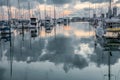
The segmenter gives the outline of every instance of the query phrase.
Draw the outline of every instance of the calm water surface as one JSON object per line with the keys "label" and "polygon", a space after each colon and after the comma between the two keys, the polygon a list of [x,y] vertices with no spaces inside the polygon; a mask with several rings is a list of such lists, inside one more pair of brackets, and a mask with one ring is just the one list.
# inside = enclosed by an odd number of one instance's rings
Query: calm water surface
{"label": "calm water surface", "polygon": [[[19,31],[14,31],[14,36],[12,37],[12,41],[4,42],[2,39],[0,42],[0,80],[108,80],[108,51],[103,51],[103,47],[102,47],[98,44],[96,48],[95,45],[95,39],[94,35],[95,35],[94,31],[91,26],[90,27],[88,23],[71,23],[70,25],[66,26],[60,25],[62,26],[57,26],[56,30],[54,30],[50,33],[49,34],[45,33],[43,28],[38,34],[38,37],[34,38],[31,38],[29,31],[25,31],[25,35],[24,36],[19,34]],[[119,75],[120,69],[120,52],[116,51],[112,51],[112,57],[110,57],[111,61],[110,63],[111,65],[111,80],[119,80],[120,78],[120,73]],[[10,47],[10,43],[12,44]]]}

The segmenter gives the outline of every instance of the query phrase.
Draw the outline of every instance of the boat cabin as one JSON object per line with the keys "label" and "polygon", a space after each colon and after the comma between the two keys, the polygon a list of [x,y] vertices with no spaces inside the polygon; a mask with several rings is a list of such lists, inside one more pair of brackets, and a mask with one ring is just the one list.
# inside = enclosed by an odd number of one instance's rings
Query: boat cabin
{"label": "boat cabin", "polygon": [[36,26],[37,24],[37,18],[30,18],[31,23],[29,24]]}
{"label": "boat cabin", "polygon": [[111,19],[106,19],[104,25],[105,30],[106,28],[106,31],[111,32],[120,32],[120,19],[113,18]]}

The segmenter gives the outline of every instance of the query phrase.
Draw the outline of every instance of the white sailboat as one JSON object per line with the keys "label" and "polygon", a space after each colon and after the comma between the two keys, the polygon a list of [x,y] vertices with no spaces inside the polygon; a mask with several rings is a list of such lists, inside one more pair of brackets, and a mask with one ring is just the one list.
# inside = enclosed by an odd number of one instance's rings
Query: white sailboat
{"label": "white sailboat", "polygon": [[10,22],[11,18],[11,7],[10,2],[11,1],[7,0],[7,5],[8,13],[7,11],[8,16],[8,20],[6,20],[0,21],[0,39],[2,39],[6,41],[9,41],[11,38],[12,31],[11,26],[11,20]]}
{"label": "white sailboat", "polygon": [[45,27],[44,25],[45,29],[45,32],[50,33],[53,28],[53,21],[50,17],[46,16],[45,19]]}
{"label": "white sailboat", "polygon": [[[117,17],[112,17],[111,2],[112,4],[111,0],[109,2],[109,9],[108,14],[109,12],[108,17],[108,18],[102,20],[102,22],[100,26],[100,28],[99,26],[96,30],[96,35],[99,37],[103,36],[106,37],[120,37],[120,19],[116,18]],[[100,33],[102,34],[99,34]],[[103,35],[103,33],[104,33],[104,34]],[[115,34],[116,34],[116,35],[115,36]]]}
{"label": "white sailboat", "polygon": [[[30,8],[31,7],[30,2],[28,4],[29,8],[29,12],[30,20],[29,29],[36,29],[38,22],[38,18],[36,18],[32,13],[32,18],[31,15],[30,11],[31,13]],[[32,12],[33,14],[33,11]]]}
{"label": "white sailboat", "polygon": [[[45,30],[46,33],[50,33],[53,28],[54,24],[54,22],[51,17],[52,16],[48,16],[48,14],[46,12],[46,0],[45,3],[45,20],[44,24]],[[51,12],[51,11],[50,10],[50,12]]]}

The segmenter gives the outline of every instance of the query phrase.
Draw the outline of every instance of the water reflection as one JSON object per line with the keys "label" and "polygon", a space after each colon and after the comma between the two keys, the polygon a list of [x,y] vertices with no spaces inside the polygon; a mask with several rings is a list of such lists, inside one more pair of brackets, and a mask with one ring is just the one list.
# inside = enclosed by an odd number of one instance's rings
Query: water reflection
{"label": "water reflection", "polygon": [[[108,77],[108,80],[111,80],[113,75],[115,80],[120,78],[116,78],[119,76],[119,70],[118,65],[115,70],[117,70],[118,74],[117,73],[116,75],[114,70],[112,74],[111,69],[112,71],[111,67],[112,68],[111,66],[116,66],[114,65],[118,64],[120,56],[119,52],[120,50],[119,38],[109,37],[105,36],[107,37],[101,37],[103,38],[96,37],[95,46],[95,51],[96,55],[92,55],[91,58],[91,60],[96,62],[99,67],[104,64],[104,65],[108,65],[108,74],[103,75]],[[94,59],[94,57],[97,57],[97,60]],[[99,44],[99,47],[96,45]],[[99,43],[96,43],[97,42]]]}
{"label": "water reflection", "polygon": [[3,80],[4,78],[5,69],[0,67],[0,80]]}
{"label": "water reflection", "polygon": [[[15,80],[90,80],[88,79],[97,80],[104,80],[103,78],[104,76],[107,72],[106,67],[108,64],[108,56],[107,51],[104,51],[105,47],[105,45],[107,41],[103,41],[103,42],[98,39],[96,42],[94,38],[94,30],[92,30],[88,24],[90,23],[71,23],[70,25],[66,26],[60,25],[62,26],[56,26],[56,29],[53,29],[51,33],[45,33],[44,29],[40,30],[37,31],[38,35],[37,37],[33,38],[31,37],[29,29],[28,31],[24,31],[24,36],[20,35],[18,30],[13,32],[16,33],[12,36],[11,41],[6,42],[2,41],[1,42],[0,46],[0,80],[10,80],[8,79]],[[119,57],[120,59],[119,51],[115,51],[111,53],[113,54],[112,55],[110,64],[114,66],[115,68],[116,69],[112,72],[117,72],[118,69],[119,71],[119,62],[120,64]],[[101,73],[101,70],[105,72]],[[109,47],[107,44],[107,48]],[[4,67],[4,69],[1,68],[2,67]],[[12,46],[9,45],[11,44]]]}
{"label": "water reflection", "polygon": [[[111,59],[111,64],[113,65],[118,62],[119,58],[120,58],[120,54],[119,53],[120,49],[119,40],[117,40],[114,38],[109,38],[105,37],[101,39],[97,38],[97,42],[99,43],[95,43],[95,52],[96,54],[90,57],[92,57],[91,59],[95,59],[93,57],[99,57],[99,60],[101,57],[102,61],[101,63],[97,63],[100,65],[101,64],[107,64],[108,60],[107,62],[108,58],[108,53],[111,52],[111,54],[113,57]],[[96,45],[97,44],[99,45]]]}
{"label": "water reflection", "polygon": [[[42,53],[42,51],[44,47],[45,41],[41,39],[40,41],[38,40],[34,41],[36,42],[31,42],[30,44],[30,41],[24,40],[23,44],[19,39],[18,44],[17,42],[15,46],[14,44],[14,55],[13,55],[15,60],[20,61],[27,61],[28,57],[29,59],[29,61],[32,62],[37,61],[37,57],[39,57]],[[9,53],[7,53],[6,56],[9,56]],[[8,59],[9,61],[9,58]]]}
{"label": "water reflection", "polygon": [[52,62],[58,65],[58,64],[62,64],[64,65],[63,68],[65,71],[66,72],[67,72],[71,69],[69,68],[73,68],[76,67],[81,69],[89,65],[88,64],[88,63],[86,59],[81,55],[74,54],[74,44],[71,38],[66,37],[62,36],[57,36],[56,38],[52,39],[49,41],[48,42],[47,50],[46,54],[41,57],[40,59],[41,61],[45,61],[49,60],[47,61]]}

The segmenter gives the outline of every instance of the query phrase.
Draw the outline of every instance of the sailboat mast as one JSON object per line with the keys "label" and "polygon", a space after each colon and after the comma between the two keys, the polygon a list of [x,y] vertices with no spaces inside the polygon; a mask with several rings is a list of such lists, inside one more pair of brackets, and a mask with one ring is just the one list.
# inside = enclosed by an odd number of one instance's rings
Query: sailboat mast
{"label": "sailboat mast", "polygon": [[41,21],[41,10],[39,6],[39,15]]}
{"label": "sailboat mast", "polygon": [[[12,41],[10,36],[10,79],[11,80],[12,80],[12,42],[11,41]],[[10,0],[7,0],[7,4],[8,14],[8,24],[9,22],[9,21],[11,18],[11,7]],[[9,32],[10,34],[9,34],[11,37],[11,23],[10,25],[9,23],[10,28]]]}
{"label": "sailboat mast", "polygon": [[8,17],[8,21],[10,16],[9,7],[10,7],[9,4],[9,0],[7,0],[7,9],[8,13],[7,11],[8,16],[7,19]]}
{"label": "sailboat mast", "polygon": [[55,39],[56,37],[56,11],[55,4],[54,0],[53,0],[54,8],[54,27]]}
{"label": "sailboat mast", "polygon": [[18,19],[20,19],[20,1],[18,0]]}
{"label": "sailboat mast", "polygon": [[113,0],[110,0],[109,5],[109,9],[111,9],[111,1]]}
{"label": "sailboat mast", "polygon": [[112,7],[111,3],[112,5],[112,0],[109,0],[109,9],[108,14],[109,12],[109,18],[111,18],[112,14],[111,5]]}
{"label": "sailboat mast", "polygon": [[41,10],[39,6],[39,17],[41,21]]}
{"label": "sailboat mast", "polygon": [[39,9],[37,9],[39,14],[38,15],[39,20],[41,20],[41,13],[40,4],[39,2],[38,8]]}
{"label": "sailboat mast", "polygon": [[5,18],[3,6],[2,5],[2,10],[3,12],[2,15],[3,13],[2,18],[3,20]]}
{"label": "sailboat mast", "polygon": [[12,53],[13,55],[12,50],[12,43],[10,38],[10,80],[12,80],[13,70],[13,64],[12,66],[13,62],[13,57]]}
{"label": "sailboat mast", "polygon": [[[0,14],[1,12],[0,16],[0,20],[2,20],[2,5],[0,8]],[[1,6],[2,4],[3,3],[0,4]]]}
{"label": "sailboat mast", "polygon": [[110,64],[111,60],[110,62],[110,56],[111,52],[109,52],[108,55],[108,80],[111,80],[111,68]]}
{"label": "sailboat mast", "polygon": [[30,8],[30,2],[28,2],[28,6],[29,14],[29,19],[31,17]]}
{"label": "sailboat mast", "polygon": [[56,21],[56,13],[55,2],[54,5],[54,18]]}
{"label": "sailboat mast", "polygon": [[45,12],[45,19],[46,17],[46,0],[45,1],[44,6],[45,4],[44,8]]}
{"label": "sailboat mast", "polygon": [[17,12],[15,8],[15,19],[17,19],[16,12]]}

